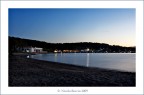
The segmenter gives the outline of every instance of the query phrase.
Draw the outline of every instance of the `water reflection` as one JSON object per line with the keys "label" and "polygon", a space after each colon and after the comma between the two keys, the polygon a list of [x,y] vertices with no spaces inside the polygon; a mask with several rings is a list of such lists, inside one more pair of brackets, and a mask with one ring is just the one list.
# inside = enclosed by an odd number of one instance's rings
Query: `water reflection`
{"label": "water reflection", "polygon": [[57,53],[55,53],[54,56],[54,61],[57,62]]}
{"label": "water reflection", "polygon": [[89,66],[89,53],[87,53],[86,65],[88,68]]}

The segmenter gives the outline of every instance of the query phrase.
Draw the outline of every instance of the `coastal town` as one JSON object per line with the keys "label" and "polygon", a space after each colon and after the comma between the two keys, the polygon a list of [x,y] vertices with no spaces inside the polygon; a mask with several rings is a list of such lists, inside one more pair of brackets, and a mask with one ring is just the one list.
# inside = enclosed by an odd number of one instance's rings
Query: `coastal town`
{"label": "coastal town", "polygon": [[136,49],[135,47],[126,47],[114,45],[110,45],[102,43],[92,43],[88,42],[72,43],[48,43],[40,41],[33,40],[27,39],[18,38],[14,37],[9,37],[10,49],[9,51],[12,52],[19,52],[36,53],[135,53]]}

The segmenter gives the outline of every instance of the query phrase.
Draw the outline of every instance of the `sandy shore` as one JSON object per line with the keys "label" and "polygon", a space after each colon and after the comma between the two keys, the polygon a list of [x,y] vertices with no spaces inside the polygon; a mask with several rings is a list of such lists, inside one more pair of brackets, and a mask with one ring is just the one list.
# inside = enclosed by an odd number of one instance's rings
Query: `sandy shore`
{"label": "sandy shore", "polygon": [[26,57],[25,55],[11,55],[13,56],[9,56],[9,86],[15,86],[13,87],[21,86],[36,87],[41,86],[39,87],[46,86],[70,86],[74,86],[72,87],[79,86],[85,86],[89,87],[93,86],[103,86],[101,87],[110,86],[131,86],[135,86],[136,77],[135,73],[127,72],[123,72],[111,70],[102,69],[98,68],[90,68],[78,66],[76,66],[64,64],[53,62],[44,61],[27,58]]}

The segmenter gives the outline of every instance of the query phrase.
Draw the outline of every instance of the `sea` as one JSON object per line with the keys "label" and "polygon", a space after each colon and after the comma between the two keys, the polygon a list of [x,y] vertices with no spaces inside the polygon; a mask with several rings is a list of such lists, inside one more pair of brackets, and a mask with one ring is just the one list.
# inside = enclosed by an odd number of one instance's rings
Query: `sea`
{"label": "sea", "polygon": [[51,53],[47,54],[43,54],[31,55],[30,58],[41,60],[56,62],[58,62],[60,65],[61,63],[68,64],[76,65],[79,66],[92,67],[96,68],[95,67],[107,69],[122,71],[131,72],[135,72],[136,70],[136,54],[134,53]]}

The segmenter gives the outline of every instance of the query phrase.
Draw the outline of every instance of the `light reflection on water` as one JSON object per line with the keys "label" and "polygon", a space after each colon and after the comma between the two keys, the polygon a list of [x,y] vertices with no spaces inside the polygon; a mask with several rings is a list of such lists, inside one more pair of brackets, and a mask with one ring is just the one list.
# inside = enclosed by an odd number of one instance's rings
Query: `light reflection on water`
{"label": "light reflection on water", "polygon": [[102,68],[113,69],[125,71],[135,72],[135,64],[136,60],[135,55],[134,53],[53,53],[49,54],[41,54],[29,56],[32,58],[42,60],[57,62],[63,63],[76,65],[90,67],[98,67]]}
{"label": "light reflection on water", "polygon": [[89,53],[87,53],[87,59],[86,66],[89,67]]}

